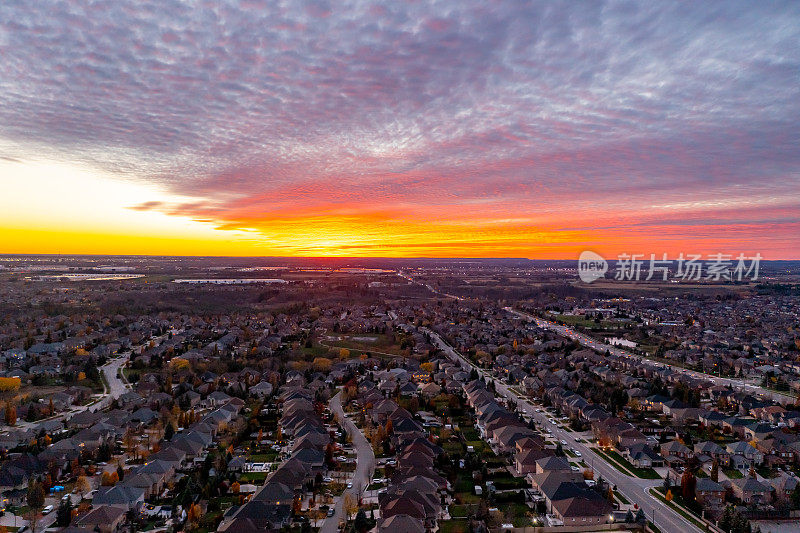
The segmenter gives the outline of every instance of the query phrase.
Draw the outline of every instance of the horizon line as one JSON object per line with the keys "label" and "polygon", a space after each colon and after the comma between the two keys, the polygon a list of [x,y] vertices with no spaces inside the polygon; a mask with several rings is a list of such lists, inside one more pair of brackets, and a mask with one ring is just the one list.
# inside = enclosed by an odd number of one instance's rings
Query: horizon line
{"label": "horizon line", "polygon": [[[41,253],[0,253],[0,257],[108,257],[131,258],[135,257],[150,258],[239,259],[318,259],[341,260],[458,260],[482,261],[501,260],[548,261],[577,261],[579,258],[543,258],[512,256],[477,257],[461,256],[346,256],[330,255],[324,256],[282,255],[196,255],[182,254],[168,255],[146,254],[99,254],[85,253],[81,254]],[[772,258],[768,259],[761,257],[760,262],[800,261],[800,257],[794,258]],[[612,256],[602,257],[613,262],[616,258]],[[650,259],[645,256],[640,260],[646,262]],[[677,258],[667,258],[668,261],[677,261]],[[709,261],[704,256],[701,261]],[[736,256],[731,255],[732,260],[736,259]]]}

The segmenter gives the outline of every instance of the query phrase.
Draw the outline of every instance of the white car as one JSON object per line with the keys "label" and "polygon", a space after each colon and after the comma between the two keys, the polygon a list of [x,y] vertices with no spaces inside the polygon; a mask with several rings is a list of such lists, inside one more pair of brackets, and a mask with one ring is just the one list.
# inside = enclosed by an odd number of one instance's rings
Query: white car
{"label": "white car", "polygon": [[42,509],[42,514],[45,515],[46,515],[53,511],[54,507],[53,505],[48,505]]}
{"label": "white car", "polygon": [[353,483],[352,482],[348,482],[346,486],[349,490],[350,489],[353,487]]}
{"label": "white car", "polygon": [[582,455],[580,451],[575,450],[573,453],[578,457],[582,457]]}
{"label": "white car", "polygon": [[566,440],[562,439],[561,441],[560,439],[560,443],[565,446],[566,444],[567,446],[567,444]]}

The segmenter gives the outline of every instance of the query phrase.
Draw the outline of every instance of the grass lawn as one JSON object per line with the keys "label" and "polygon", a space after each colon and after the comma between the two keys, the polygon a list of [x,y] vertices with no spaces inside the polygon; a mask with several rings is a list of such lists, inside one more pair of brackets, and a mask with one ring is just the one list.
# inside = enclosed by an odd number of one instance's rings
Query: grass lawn
{"label": "grass lawn", "polygon": [[474,510],[475,506],[473,505],[462,505],[454,504],[449,507],[449,513],[452,518],[466,518],[469,514],[471,510]]}
{"label": "grass lawn", "polygon": [[484,441],[480,440],[475,440],[473,441],[467,441],[466,444],[468,446],[473,446],[475,452],[479,453],[483,453],[487,451],[491,451],[490,447]]}
{"label": "grass lawn", "polygon": [[244,472],[239,479],[239,483],[245,483],[260,484],[264,482],[268,473],[266,472]]}
{"label": "grass lawn", "polygon": [[597,453],[606,459],[614,466],[623,473],[627,473],[626,470],[633,474],[633,475],[642,479],[662,479],[656,471],[651,468],[639,468],[632,465],[615,451],[612,450],[606,451],[595,449]]}
{"label": "grass lawn", "polygon": [[400,356],[407,355],[408,351],[400,348],[400,344],[393,341],[389,335],[381,334],[359,334],[353,335],[339,334],[340,340],[331,340],[323,339],[322,344],[337,348],[346,348],[353,352],[370,352],[376,357],[381,358],[382,352]]}
{"label": "grass lawn", "polygon": [[481,496],[476,495],[472,492],[458,492],[454,494],[457,501],[459,501],[463,504],[476,504],[480,502]]}
{"label": "grass lawn", "polygon": [[464,519],[451,519],[451,520],[438,521],[439,532],[444,533],[468,533],[469,529],[469,524],[468,520]]}
{"label": "grass lawn", "polygon": [[723,468],[722,470],[729,479],[739,479],[743,478],[743,474],[738,470],[734,468]]}
{"label": "grass lawn", "polygon": [[[463,452],[463,448],[461,443],[455,442],[446,442],[442,444],[442,447],[446,453],[453,455],[460,456]],[[477,452],[477,447],[476,450]]]}
{"label": "grass lawn", "polygon": [[662,492],[663,488],[658,487],[651,490],[651,493],[663,503],[677,512],[700,529],[705,530],[705,524],[695,515],[686,511],[682,507],[678,507],[675,503],[667,501]]}
{"label": "grass lawn", "polygon": [[468,425],[460,424],[461,432],[463,436],[466,441],[480,441],[480,434],[475,428]]}
{"label": "grass lawn", "polygon": [[528,483],[525,478],[515,478],[506,472],[501,474],[492,474],[488,476],[488,480],[492,481],[497,490],[503,490],[519,488],[524,488],[528,486]]}
{"label": "grass lawn", "polygon": [[274,462],[278,456],[278,452],[273,452],[272,453],[268,453],[252,454],[249,459],[253,462]]}

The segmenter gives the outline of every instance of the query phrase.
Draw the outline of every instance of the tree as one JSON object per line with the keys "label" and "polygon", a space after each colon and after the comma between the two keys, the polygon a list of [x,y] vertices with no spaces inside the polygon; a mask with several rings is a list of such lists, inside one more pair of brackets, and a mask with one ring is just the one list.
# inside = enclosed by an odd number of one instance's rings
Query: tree
{"label": "tree", "polygon": [[355,530],[360,533],[366,532],[369,528],[369,524],[368,524],[366,515],[363,509],[359,509],[356,515],[354,523]]}
{"label": "tree", "polygon": [[9,393],[18,391],[20,387],[21,381],[19,377],[0,377],[0,393]]}
{"label": "tree", "polygon": [[164,439],[168,441],[173,437],[175,433],[175,429],[172,424],[172,422],[169,422],[166,427],[165,430],[164,435]]}
{"label": "tree", "polygon": [[346,513],[349,520],[351,516],[359,510],[358,502],[351,493],[347,492],[344,497],[344,508]]}
{"label": "tree", "polygon": [[731,506],[726,506],[726,507],[718,523],[719,528],[727,532],[731,531],[732,521],[732,510]]}
{"label": "tree", "polygon": [[63,498],[58,508],[56,518],[56,524],[61,527],[69,526],[72,516],[72,507],[70,498]]}
{"label": "tree", "polygon": [[170,366],[173,371],[178,371],[188,369],[190,368],[190,364],[188,360],[183,358],[174,358],[170,360]]}
{"label": "tree", "polygon": [[714,482],[718,482],[719,480],[719,467],[718,460],[714,459],[712,464],[712,468],[710,473],[710,477]]}
{"label": "tree", "polygon": [[17,419],[17,414],[16,407],[8,403],[5,410],[5,423],[10,426],[15,426]]}
{"label": "tree", "polygon": [[792,508],[796,510],[800,508],[800,485],[797,485],[793,491],[790,498]]}
{"label": "tree", "polygon": [[665,477],[662,485],[665,493],[671,488],[672,484],[672,480],[668,472],[666,477]]}
{"label": "tree", "polygon": [[667,492],[665,496],[666,501],[671,502],[673,499],[673,494],[671,490],[667,490]]}
{"label": "tree", "polygon": [[695,493],[696,479],[694,474],[688,467],[681,478],[681,493],[684,500],[689,501],[693,501],[695,498]]}
{"label": "tree", "polygon": [[196,526],[198,523],[202,515],[202,511],[200,507],[196,504],[192,503],[187,514],[187,520],[192,524]]}
{"label": "tree", "polygon": [[233,482],[230,488],[231,492],[235,494],[238,494],[240,491],[240,485],[237,481]]}
{"label": "tree", "polygon": [[77,479],[75,484],[75,488],[81,493],[88,493],[91,489],[91,484],[86,476],[81,475]]}
{"label": "tree", "polygon": [[42,485],[37,479],[32,479],[29,481],[26,500],[31,513],[30,523],[32,532],[35,533],[36,521],[38,515],[44,505],[45,499],[45,493]]}
{"label": "tree", "polygon": [[340,360],[341,359],[346,359],[350,357],[350,352],[351,351],[346,348],[340,348],[339,353]]}
{"label": "tree", "polygon": [[312,361],[312,366],[316,371],[325,372],[329,372],[332,365],[332,361],[330,359],[322,357],[317,357]]}
{"label": "tree", "polygon": [[116,472],[117,477],[119,481],[123,480],[125,474],[121,464],[120,463],[117,467]]}

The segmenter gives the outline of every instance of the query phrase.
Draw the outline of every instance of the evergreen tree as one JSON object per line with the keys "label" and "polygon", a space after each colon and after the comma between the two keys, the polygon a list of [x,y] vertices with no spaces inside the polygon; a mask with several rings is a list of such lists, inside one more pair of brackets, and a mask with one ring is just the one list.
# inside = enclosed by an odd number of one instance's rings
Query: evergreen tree
{"label": "evergreen tree", "polygon": [[168,441],[174,436],[175,432],[175,430],[171,422],[169,423],[168,423],[166,429],[165,427],[164,439]]}
{"label": "evergreen tree", "polygon": [[366,532],[369,528],[369,524],[365,513],[363,509],[360,509],[356,515],[354,523],[355,530],[360,533]]}
{"label": "evergreen tree", "polygon": [[56,524],[60,527],[65,527],[69,526],[71,519],[71,515],[72,507],[70,498],[63,498],[57,510],[56,520]]}
{"label": "evergreen tree", "polygon": [[732,521],[732,510],[730,506],[726,506],[726,507],[719,521],[718,525],[720,529],[727,532],[731,531]]}

